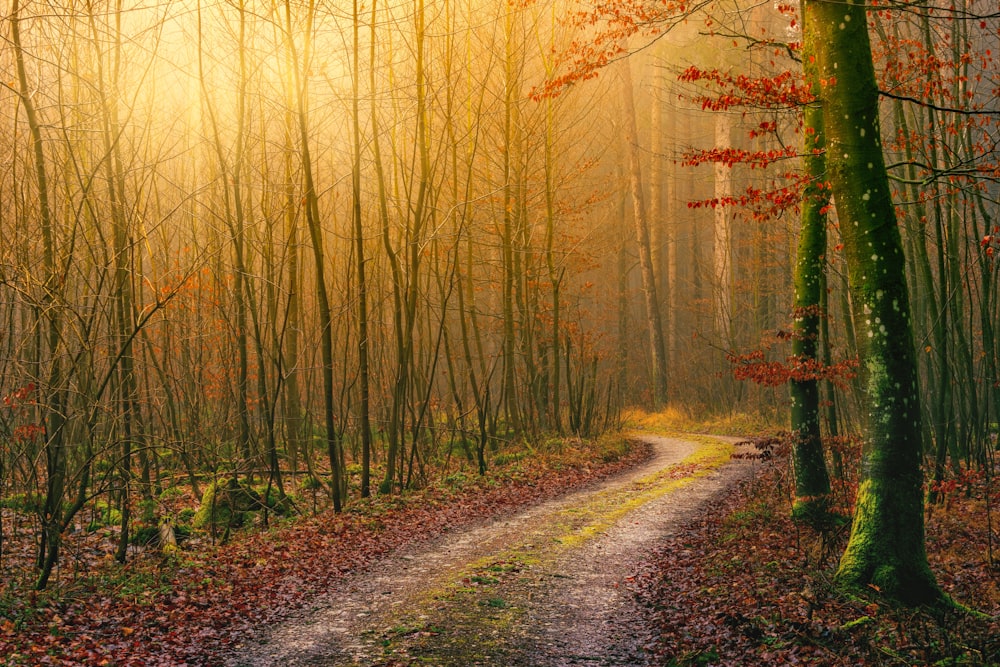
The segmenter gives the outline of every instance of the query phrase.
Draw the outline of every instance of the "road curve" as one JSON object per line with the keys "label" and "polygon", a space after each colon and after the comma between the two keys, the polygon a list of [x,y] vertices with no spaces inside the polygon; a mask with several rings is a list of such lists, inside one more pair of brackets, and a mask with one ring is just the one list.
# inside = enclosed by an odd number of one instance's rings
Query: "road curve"
{"label": "road curve", "polygon": [[423,664],[469,666],[643,665],[642,645],[646,636],[642,613],[627,590],[627,581],[658,541],[752,469],[752,463],[727,457],[734,438],[683,438],[641,434],[636,436],[654,445],[651,459],[618,475],[563,496],[522,509],[516,513],[406,547],[346,579],[307,610],[236,649],[239,654],[227,663],[229,667],[320,665],[396,665]]}

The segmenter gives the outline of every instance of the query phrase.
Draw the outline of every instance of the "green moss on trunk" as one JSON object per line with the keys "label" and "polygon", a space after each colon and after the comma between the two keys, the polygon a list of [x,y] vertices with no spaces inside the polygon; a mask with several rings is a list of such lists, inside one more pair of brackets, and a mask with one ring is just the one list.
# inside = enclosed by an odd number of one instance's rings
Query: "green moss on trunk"
{"label": "green moss on trunk", "polygon": [[876,590],[888,598],[906,604],[932,604],[946,600],[928,566],[924,540],[919,393],[903,253],[881,147],[877,91],[864,5],[850,3],[829,3],[807,0],[804,5],[805,29],[814,31],[814,53],[818,70],[826,131],[828,177],[833,189],[847,264],[865,390],[866,426],[862,476],[851,535],[837,574],[837,581],[846,588],[863,591]]}
{"label": "green moss on trunk", "polygon": [[[809,179],[803,195],[800,234],[794,273],[793,356],[803,364],[816,363],[820,325],[822,296],[826,246],[826,220],[825,209],[830,199],[825,185],[824,132],[822,108],[815,102],[804,109],[804,131],[803,162]],[[790,381],[791,424],[794,435],[795,502],[792,515],[817,527],[826,524],[829,502],[830,484],[821,441],[819,387],[816,378],[800,379]],[[818,77],[814,61],[810,60],[814,35],[808,28],[804,33],[806,78],[815,90],[819,88]]]}

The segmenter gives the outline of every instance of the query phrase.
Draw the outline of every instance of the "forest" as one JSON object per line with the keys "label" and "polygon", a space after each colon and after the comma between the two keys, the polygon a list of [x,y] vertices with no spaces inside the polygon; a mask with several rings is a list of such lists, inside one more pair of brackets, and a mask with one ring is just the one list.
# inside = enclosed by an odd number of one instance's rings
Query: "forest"
{"label": "forest", "polygon": [[982,501],[970,511],[989,548],[985,567],[997,591],[997,439],[1000,432],[1000,125],[1000,12],[985,0],[847,2],[703,0],[376,0],[329,3],[312,0],[10,0],[2,16],[0,162],[0,641],[28,630],[40,608],[93,584],[96,568],[113,589],[130,568],[178,566],[190,549],[210,553],[280,526],[442,502],[435,493],[490,493],[491,485],[531,483],[565,490],[603,466],[637,457],[625,440],[638,414],[665,415],[742,438],[776,433],[791,476],[787,513],[813,530],[840,535],[839,586],[876,592],[905,606],[949,604],[927,564],[923,517],[961,491]]}

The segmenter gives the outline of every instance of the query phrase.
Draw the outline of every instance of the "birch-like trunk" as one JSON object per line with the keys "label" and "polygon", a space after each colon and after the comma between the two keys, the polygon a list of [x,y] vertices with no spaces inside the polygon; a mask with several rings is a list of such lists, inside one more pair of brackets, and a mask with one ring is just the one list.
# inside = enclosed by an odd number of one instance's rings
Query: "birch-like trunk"
{"label": "birch-like trunk", "polygon": [[633,215],[636,232],[650,343],[653,377],[654,403],[657,408],[665,405],[667,400],[667,372],[662,321],[653,268],[653,257],[644,194],[638,143],[636,117],[631,74],[629,62],[625,60],[621,66],[625,139],[628,159],[630,188],[633,202]]}

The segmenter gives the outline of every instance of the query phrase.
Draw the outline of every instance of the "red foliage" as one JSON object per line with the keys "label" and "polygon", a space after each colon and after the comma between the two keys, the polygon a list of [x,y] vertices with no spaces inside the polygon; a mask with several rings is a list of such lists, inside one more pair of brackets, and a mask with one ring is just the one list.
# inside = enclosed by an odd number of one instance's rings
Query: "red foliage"
{"label": "red foliage", "polygon": [[735,75],[715,69],[705,70],[691,65],[678,77],[681,82],[699,82],[711,84],[721,92],[715,95],[705,95],[694,98],[701,103],[702,110],[722,111],[734,108],[753,109],[789,109],[799,107],[815,101],[815,96],[802,79],[801,73],[794,74],[786,70],[774,76],[749,76],[742,74]]}
{"label": "red foliage", "polygon": [[35,405],[35,394],[38,386],[34,382],[30,382],[18,388],[12,392],[2,397],[3,405],[9,408],[17,408],[23,404],[30,405]]}
{"label": "red foliage", "polygon": [[859,361],[856,357],[843,360],[828,366],[815,359],[789,356],[783,361],[767,360],[765,350],[754,350],[743,354],[733,352],[727,353],[727,359],[731,365],[734,378],[741,381],[748,380],[763,386],[773,387],[782,385],[790,381],[821,381],[828,380],[842,388],[846,386],[846,382],[856,377]]}
{"label": "red foliage", "polygon": [[1000,249],[1000,226],[996,226],[993,230],[991,234],[984,236],[980,242],[980,246],[985,256],[992,260]]}
{"label": "red foliage", "polygon": [[531,97],[536,100],[559,95],[567,88],[579,82],[597,77],[600,70],[623,56],[627,52],[626,45],[632,37],[638,36],[651,38],[664,33],[673,25],[683,22],[694,11],[708,4],[710,0],[696,0],[689,2],[682,0],[617,0],[613,2],[591,4],[587,9],[571,12],[561,21],[563,28],[577,34],[590,34],[589,38],[574,39],[568,48],[557,54],[557,64],[561,74],[551,77],[531,91]]}
{"label": "red foliage", "polygon": [[775,185],[767,190],[748,185],[742,194],[729,197],[718,197],[706,200],[688,201],[688,208],[696,209],[706,207],[736,207],[745,218],[753,222],[762,223],[778,219],[787,211],[797,214],[802,197],[802,192],[808,180],[800,174],[788,173],[783,176],[788,181],[788,185]]}
{"label": "red foliage", "polygon": [[740,164],[745,165],[753,169],[759,168],[763,169],[778,161],[799,156],[795,149],[789,147],[762,151],[750,151],[743,149],[728,147],[714,147],[709,149],[689,152],[683,156],[682,165],[687,166],[696,166],[706,163],[722,164],[730,168]]}

